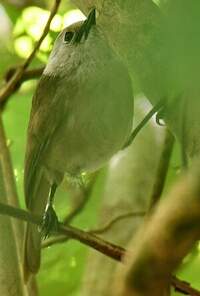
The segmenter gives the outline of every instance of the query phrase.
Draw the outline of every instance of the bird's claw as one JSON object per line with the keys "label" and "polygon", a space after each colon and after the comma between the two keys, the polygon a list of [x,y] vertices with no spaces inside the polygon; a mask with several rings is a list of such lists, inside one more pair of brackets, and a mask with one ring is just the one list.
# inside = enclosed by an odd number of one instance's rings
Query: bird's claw
{"label": "bird's claw", "polygon": [[54,209],[53,209],[52,205],[48,205],[43,216],[43,219],[42,224],[40,230],[41,234],[43,239],[47,239],[50,235],[53,232],[57,231],[58,227],[58,219]]}

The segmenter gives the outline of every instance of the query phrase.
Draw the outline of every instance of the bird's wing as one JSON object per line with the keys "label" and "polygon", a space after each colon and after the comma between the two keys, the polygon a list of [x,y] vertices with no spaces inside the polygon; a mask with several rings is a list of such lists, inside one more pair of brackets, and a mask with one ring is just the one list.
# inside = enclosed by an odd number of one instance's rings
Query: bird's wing
{"label": "bird's wing", "polygon": [[[66,93],[64,89],[68,89],[68,80],[64,84],[64,88],[60,87],[64,83],[60,77],[51,77],[42,75],[33,98],[27,137],[27,143],[25,161],[24,184],[25,197],[27,208],[32,212],[39,215],[43,215],[47,201],[49,192],[51,185],[44,170],[44,157],[49,145],[51,144],[51,140],[53,135],[60,126],[61,122],[68,111],[67,101],[70,96],[70,91]],[[31,273],[37,273],[40,265],[41,241],[41,235],[38,231],[37,226],[28,223],[27,227],[24,248],[24,279],[27,281]]]}
{"label": "bird's wing", "polygon": [[[34,192],[38,191],[37,184],[41,183],[40,182],[41,174],[41,166],[45,150],[48,146],[51,140],[52,135],[59,126],[62,119],[64,115],[67,111],[67,101],[62,96],[62,90],[59,89],[60,81],[60,77],[50,77],[43,74],[38,85],[37,89],[33,98],[27,137],[27,143],[25,161],[24,185],[26,204],[29,209],[33,210],[34,206],[30,204],[35,203],[34,199],[36,198]],[[57,95],[59,90],[59,96]],[[45,207],[45,201],[44,204]]]}

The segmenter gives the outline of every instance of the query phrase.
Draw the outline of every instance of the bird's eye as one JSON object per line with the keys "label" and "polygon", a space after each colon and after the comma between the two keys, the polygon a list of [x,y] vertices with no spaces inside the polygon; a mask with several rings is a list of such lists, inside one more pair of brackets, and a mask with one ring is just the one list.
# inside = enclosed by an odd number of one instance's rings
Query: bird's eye
{"label": "bird's eye", "polygon": [[64,41],[65,43],[69,43],[73,38],[74,34],[74,32],[68,31],[70,32],[66,32],[64,36]]}

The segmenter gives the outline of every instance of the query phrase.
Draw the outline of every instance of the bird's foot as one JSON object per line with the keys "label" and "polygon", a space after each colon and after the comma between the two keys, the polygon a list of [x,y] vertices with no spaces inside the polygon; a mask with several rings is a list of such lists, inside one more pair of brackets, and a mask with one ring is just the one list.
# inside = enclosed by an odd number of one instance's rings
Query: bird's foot
{"label": "bird's foot", "polygon": [[40,229],[43,239],[45,239],[49,237],[52,232],[56,232],[58,230],[58,226],[59,222],[57,216],[53,207],[51,204],[48,204],[46,208],[45,212],[43,216],[43,219],[42,224]]}

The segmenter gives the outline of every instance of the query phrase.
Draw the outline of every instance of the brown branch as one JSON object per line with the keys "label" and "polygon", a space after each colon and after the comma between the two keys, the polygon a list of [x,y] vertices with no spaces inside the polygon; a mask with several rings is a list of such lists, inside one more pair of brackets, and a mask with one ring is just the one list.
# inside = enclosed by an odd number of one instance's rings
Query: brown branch
{"label": "brown branch", "polygon": [[152,193],[151,200],[150,208],[154,207],[161,197],[163,191],[166,178],[173,149],[174,145],[174,137],[168,129],[166,127],[165,136],[165,137],[163,145],[163,149],[162,149],[160,158],[158,166]]}
{"label": "brown branch", "polygon": [[[120,261],[124,255],[125,253],[125,249],[116,245],[109,243],[102,239],[101,239],[94,235],[87,232],[71,226],[66,226],[59,222],[59,226],[57,230],[54,234],[59,234],[64,235],[72,239],[79,241],[84,244],[91,247],[113,259]],[[7,205],[0,203],[0,214],[5,215],[25,221],[40,226],[42,222],[42,217],[35,215],[32,214],[27,211],[20,209]]]}
{"label": "brown branch", "polygon": [[[87,231],[88,233],[93,234],[102,234],[107,231],[115,224],[123,219],[129,218],[132,217],[144,216],[146,213],[147,212],[132,212],[123,214],[116,217],[107,223],[101,228],[90,230]],[[45,240],[42,244],[42,248],[46,248],[53,245],[66,242],[71,238],[65,236],[59,235],[60,236],[51,237]]]}
{"label": "brown branch", "polygon": [[[57,232],[54,234],[61,234],[67,236],[68,238],[76,240],[88,246],[89,246],[103,254],[117,261],[122,262],[122,259],[127,251],[123,248],[99,238],[96,236],[87,232],[71,226],[66,226],[59,222],[59,226]],[[7,205],[0,203],[0,214],[8,216],[22,220],[40,226],[42,222],[42,217],[32,214],[27,211],[20,209]],[[171,277],[171,283],[174,288],[186,294],[186,295],[199,296],[199,292],[196,290],[191,288],[190,285],[185,282],[181,281],[175,277]],[[194,294],[189,294],[192,292]]]}
{"label": "brown branch", "polygon": [[197,290],[191,287],[190,283],[189,283],[185,281],[183,281],[174,276],[172,276],[171,279],[171,283],[175,290],[176,291],[185,295],[196,296],[200,296],[200,291]]}
{"label": "brown branch", "polygon": [[125,249],[121,247],[114,244],[108,242],[94,235],[87,232],[71,226],[65,226],[62,224],[60,224],[59,231],[59,233],[64,234],[72,239],[73,239],[77,240],[86,245],[89,246],[103,254],[115,260],[120,261],[121,261],[125,254]]}
{"label": "brown branch", "polygon": [[140,295],[157,296],[165,295],[163,290],[168,286],[171,275],[181,263],[183,259],[191,249],[200,237],[200,231],[199,227],[200,217],[200,205],[199,201],[200,195],[200,185],[199,180],[200,176],[199,161],[197,158],[191,170],[184,174],[174,186],[169,194],[156,207],[153,214],[145,222],[144,226],[135,238],[133,243],[134,253],[130,253],[126,261],[125,270],[122,274],[126,277],[126,280],[122,280],[119,289],[119,295]]}
{"label": "brown branch", "polygon": [[42,67],[28,70],[25,71],[22,76],[22,84],[25,81],[33,79],[35,79],[39,78],[42,74],[45,68],[43,65]]}
{"label": "brown branch", "polygon": [[[40,67],[40,68],[33,69],[24,71],[22,76],[20,80],[18,81],[13,89],[13,93],[15,92],[21,87],[22,83],[28,80],[35,79],[39,78],[42,74],[44,70],[44,67]],[[10,81],[15,74],[18,69],[17,67],[13,67],[15,68],[10,68],[5,75],[5,78],[4,78],[6,82]],[[0,100],[0,106],[2,110],[2,112],[7,102],[7,99],[2,102]]]}
{"label": "brown branch", "polygon": [[57,11],[60,4],[61,0],[55,0],[54,4],[51,11],[50,15],[44,29],[42,34],[40,38],[36,44],[32,52],[29,56],[25,61],[23,65],[19,66],[15,73],[12,77],[5,85],[0,91],[0,104],[5,103],[6,100],[13,94],[16,89],[16,86],[18,83],[22,78],[24,72],[32,61],[34,57],[42,42],[46,36],[49,30],[51,22]]}
{"label": "brown branch", "polygon": [[[42,74],[44,70],[45,67],[43,66],[44,67],[34,68],[36,69],[25,70],[21,78],[15,86],[15,91],[20,87],[22,83],[28,80],[35,79],[39,78]],[[7,82],[14,76],[18,68],[19,67],[12,67],[14,68],[10,68],[6,73],[4,77],[4,80]]]}

